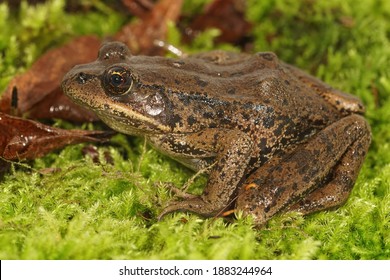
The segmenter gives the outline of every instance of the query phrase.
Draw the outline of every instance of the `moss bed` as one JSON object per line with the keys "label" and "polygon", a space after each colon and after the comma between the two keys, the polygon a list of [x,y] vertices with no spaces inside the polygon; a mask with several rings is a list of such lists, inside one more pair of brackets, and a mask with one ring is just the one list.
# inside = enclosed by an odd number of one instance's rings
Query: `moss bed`
{"label": "moss bed", "polygon": [[[102,163],[96,164],[88,157],[82,156],[82,149],[86,144],[74,145],[30,162],[13,163],[11,170],[0,182],[0,259],[390,259],[390,52],[390,2],[369,0],[323,1],[261,1],[249,0],[246,16],[253,25],[254,51],[273,51],[282,59],[313,74],[339,89],[359,96],[367,106],[366,116],[372,128],[373,142],[350,198],[344,206],[334,211],[326,211],[303,217],[294,212],[275,217],[262,229],[254,229],[251,219],[239,217],[231,222],[220,219],[204,219],[192,214],[178,213],[167,216],[162,222],[156,222],[156,216],[172,197],[166,186],[167,181],[179,186],[186,183],[193,173],[145,145],[142,139],[121,135],[115,136],[109,144],[98,146]],[[66,13],[63,0],[54,0],[38,6],[21,5],[20,9],[12,11],[3,3],[0,7],[0,93],[13,76],[24,72],[46,50],[81,34],[96,34],[100,36],[115,33],[126,20],[123,16],[99,2],[93,11],[81,14]],[[205,32],[196,46],[189,46],[193,51],[219,48],[212,43],[213,32]],[[207,179],[199,176],[190,187],[190,192],[199,193]],[[185,9],[205,1],[186,1]],[[61,127],[76,127],[62,121],[56,121],[55,125]],[[113,158],[113,165],[104,161],[106,152]],[[177,41],[177,32],[172,27],[171,42]],[[41,174],[48,168],[58,168],[58,172]],[[82,128],[100,128],[86,123]]]}

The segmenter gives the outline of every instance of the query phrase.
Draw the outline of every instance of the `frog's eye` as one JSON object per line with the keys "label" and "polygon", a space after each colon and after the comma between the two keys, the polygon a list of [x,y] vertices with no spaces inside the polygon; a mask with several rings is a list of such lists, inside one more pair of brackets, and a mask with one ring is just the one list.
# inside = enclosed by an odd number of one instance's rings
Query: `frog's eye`
{"label": "frog's eye", "polygon": [[124,67],[116,66],[109,69],[104,73],[103,82],[103,86],[106,91],[111,95],[115,96],[119,96],[127,94],[130,91],[133,84],[133,80],[130,73]]}

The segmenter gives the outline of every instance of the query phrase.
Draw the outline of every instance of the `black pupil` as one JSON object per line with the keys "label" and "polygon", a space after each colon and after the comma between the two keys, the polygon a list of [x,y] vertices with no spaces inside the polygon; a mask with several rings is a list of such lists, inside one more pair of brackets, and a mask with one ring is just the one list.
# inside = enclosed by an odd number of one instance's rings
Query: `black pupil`
{"label": "black pupil", "polygon": [[119,96],[130,92],[133,82],[132,76],[126,68],[117,66],[114,66],[105,72],[102,80],[102,84],[107,94],[114,96]]}
{"label": "black pupil", "polygon": [[112,85],[117,87],[122,85],[125,81],[125,79],[119,74],[113,74],[111,77],[111,81]]}

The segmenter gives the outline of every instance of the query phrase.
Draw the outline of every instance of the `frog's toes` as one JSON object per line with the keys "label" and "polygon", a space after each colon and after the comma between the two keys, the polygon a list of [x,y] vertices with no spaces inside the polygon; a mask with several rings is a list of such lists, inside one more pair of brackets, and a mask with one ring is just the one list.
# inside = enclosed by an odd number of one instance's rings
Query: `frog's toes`
{"label": "frog's toes", "polygon": [[186,192],[181,189],[176,187],[172,184],[168,183],[170,184],[167,184],[166,188],[170,190],[169,191],[173,192],[175,196],[180,198],[183,199],[192,199],[198,197],[197,195],[194,195]]}
{"label": "frog's toes", "polygon": [[217,215],[220,211],[220,209],[215,209],[215,205],[205,202],[200,196],[196,196],[191,198],[176,202],[174,202],[169,205],[164,209],[163,210],[158,217],[158,220],[160,220],[166,215],[172,212],[178,211],[185,212],[191,212],[205,217],[209,217]]}

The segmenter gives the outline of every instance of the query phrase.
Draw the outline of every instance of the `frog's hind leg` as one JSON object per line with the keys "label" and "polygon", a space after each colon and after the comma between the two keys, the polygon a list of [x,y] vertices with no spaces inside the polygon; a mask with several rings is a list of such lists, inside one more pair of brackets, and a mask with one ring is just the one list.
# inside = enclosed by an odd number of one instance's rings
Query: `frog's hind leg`
{"label": "frog's hind leg", "polygon": [[365,134],[360,141],[356,141],[346,152],[337,165],[332,173],[322,187],[319,188],[310,193],[301,200],[289,207],[287,211],[298,211],[306,215],[316,211],[320,211],[337,207],[345,203],[351,191],[358,174],[366,153],[370,144],[370,134]]}
{"label": "frog's hind leg", "polygon": [[358,115],[350,115],[332,124],[318,133],[306,143],[299,146],[290,153],[278,158],[272,159],[253,173],[246,181],[240,191],[236,203],[236,208],[254,216],[257,224],[263,224],[276,214],[287,210],[298,210],[306,214],[312,212],[339,205],[345,201],[353,185],[370,143],[370,129],[364,118]]}

